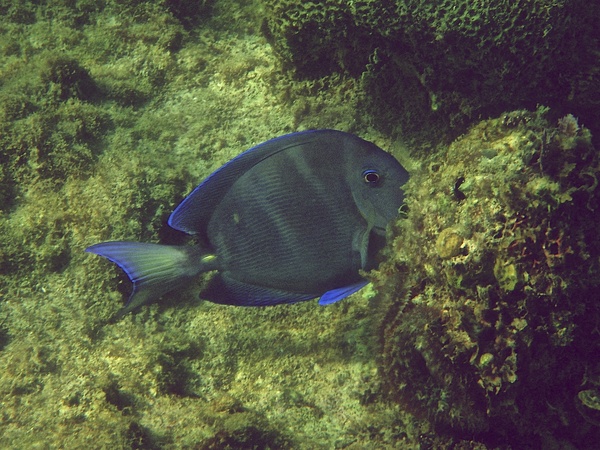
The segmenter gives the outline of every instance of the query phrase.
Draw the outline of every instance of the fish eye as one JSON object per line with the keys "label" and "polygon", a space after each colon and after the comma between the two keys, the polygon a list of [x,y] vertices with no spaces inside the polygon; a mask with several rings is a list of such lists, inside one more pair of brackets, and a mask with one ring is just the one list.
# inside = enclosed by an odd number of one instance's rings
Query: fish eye
{"label": "fish eye", "polygon": [[365,182],[367,184],[374,186],[378,184],[379,182],[381,177],[379,173],[375,170],[369,169],[370,170],[365,170],[362,175]]}

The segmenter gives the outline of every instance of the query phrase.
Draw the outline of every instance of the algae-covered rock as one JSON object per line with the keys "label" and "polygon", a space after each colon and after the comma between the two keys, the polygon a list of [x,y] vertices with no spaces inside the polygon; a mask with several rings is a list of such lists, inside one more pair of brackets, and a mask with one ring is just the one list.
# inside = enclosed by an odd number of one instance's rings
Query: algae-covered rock
{"label": "algae-covered rock", "polygon": [[[398,236],[388,250],[391,260],[372,275],[375,283],[391,305],[382,329],[383,345],[382,373],[386,377],[391,397],[450,437],[475,436],[475,440],[492,448],[499,444],[538,448],[543,438],[567,439],[576,447],[599,439],[600,427],[580,428],[581,416],[575,406],[576,396],[597,386],[598,361],[594,356],[598,345],[597,323],[600,312],[600,238],[597,225],[600,219],[600,156],[590,141],[590,133],[571,116],[552,123],[545,119],[545,109],[534,112],[519,111],[479,123],[446,149],[428,158],[421,173],[413,175],[406,187],[409,215],[397,223]],[[460,223],[465,251],[450,258],[440,259],[440,237]],[[458,177],[464,177],[459,200],[454,194]],[[580,399],[581,409],[591,407]]]}
{"label": "algae-covered rock", "polygon": [[0,4],[0,361],[0,448],[128,449],[189,448],[384,448],[410,441],[403,412],[380,400],[380,379],[377,375],[374,307],[367,295],[323,309],[312,303],[272,308],[233,308],[199,302],[195,291],[174,293],[115,324],[106,320],[124,304],[131,286],[123,273],[85,253],[85,247],[102,240],[134,240],[182,245],[186,239],[165,224],[169,214],[190,191],[214,170],[253,145],[285,133],[311,128],[334,128],[352,132],[396,151],[400,145],[372,131],[358,106],[357,83],[338,75],[320,81],[295,81],[282,68],[272,48],[259,33],[262,11],[254,2],[214,1],[129,0],[32,2],[12,0]]}
{"label": "algae-covered rock", "polygon": [[414,133],[423,132],[420,128],[425,120],[455,126],[481,113],[498,114],[508,108],[541,103],[563,108],[565,104],[579,114],[586,114],[588,123],[593,124],[598,117],[595,108],[599,101],[597,53],[600,49],[594,36],[596,24],[600,17],[600,7],[577,0],[532,0],[479,2],[447,0],[435,2],[424,0],[360,0],[348,2],[339,0],[300,2],[285,0],[264,0],[266,30],[279,54],[302,77],[319,77],[336,70],[361,75],[370,95],[367,100],[370,110],[379,120],[378,126]]}
{"label": "algae-covered rock", "polygon": [[[477,17],[482,1],[454,6],[447,2],[323,2],[131,0],[31,2],[12,0],[0,4],[0,368],[0,448],[399,448],[406,449],[499,447],[514,438],[514,446],[552,442],[552,427],[575,445],[595,437],[600,368],[594,366],[597,273],[596,206],[597,155],[589,144],[589,133],[572,115],[548,122],[539,114],[519,110],[479,124],[448,149],[411,163],[407,218],[396,224],[388,261],[373,276],[374,284],[348,300],[323,309],[310,302],[273,308],[235,308],[199,302],[194,288],[164,296],[162,301],[116,323],[106,323],[130,293],[127,277],[109,264],[84,252],[85,247],[102,240],[132,240],[180,244],[186,239],[165,225],[169,213],[203,178],[247,148],[280,134],[312,128],[334,128],[358,134],[408,161],[398,130],[441,136],[440,122],[457,124],[501,96],[531,92],[530,104],[572,90],[565,103],[595,105],[596,74],[586,58],[597,49],[585,32],[596,16],[593,3],[578,9],[573,1],[487,2],[490,12]],[[480,39],[487,29],[499,32],[488,42]],[[508,22],[514,23],[513,35],[499,33]],[[383,327],[383,353],[379,355],[379,327]],[[389,388],[395,403],[384,397],[383,383]],[[548,26],[548,42],[538,39]],[[573,33],[564,34],[563,17]],[[576,38],[587,42],[573,49]],[[562,84],[555,84],[558,65]],[[505,78],[494,71],[505,66]]]}

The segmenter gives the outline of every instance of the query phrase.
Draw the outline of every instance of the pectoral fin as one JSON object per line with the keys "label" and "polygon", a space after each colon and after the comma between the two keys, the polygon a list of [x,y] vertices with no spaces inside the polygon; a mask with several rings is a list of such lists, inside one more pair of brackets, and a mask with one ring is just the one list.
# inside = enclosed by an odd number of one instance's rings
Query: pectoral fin
{"label": "pectoral fin", "polygon": [[326,305],[334,303],[347,297],[356,292],[365,286],[369,283],[366,279],[352,285],[340,288],[329,291],[322,295],[319,301],[319,305]]}

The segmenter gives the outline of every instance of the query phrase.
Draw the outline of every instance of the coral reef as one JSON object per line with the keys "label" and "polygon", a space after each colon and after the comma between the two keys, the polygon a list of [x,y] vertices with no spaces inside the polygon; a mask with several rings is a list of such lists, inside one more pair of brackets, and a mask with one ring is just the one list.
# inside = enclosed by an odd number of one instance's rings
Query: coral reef
{"label": "coral reef", "polygon": [[[533,46],[515,53],[505,79],[493,71],[505,61],[499,54],[483,61],[476,44],[495,13],[501,27],[508,19],[496,9],[476,20],[472,14],[481,2],[433,11],[427,2],[341,2],[277,3],[273,1],[93,0],[34,2],[11,0],[0,3],[0,368],[0,448],[404,448],[505,448],[513,441],[552,448],[575,446],[596,435],[600,418],[600,369],[591,357],[597,349],[598,239],[596,235],[597,157],[580,114],[517,111],[478,124],[446,150],[431,142],[414,150],[412,159],[398,133],[405,130],[441,137],[447,129],[436,126],[485,109],[470,95],[481,87],[481,99],[520,92],[536,102],[572,90],[571,105],[598,106],[591,88],[598,81],[586,58],[598,45],[584,33],[594,16],[593,3],[576,12],[574,0],[518,2],[525,16],[515,16],[514,39],[501,34],[491,43],[507,54],[526,30],[543,32],[548,24],[548,43],[532,34],[530,44],[542,46],[528,67]],[[396,224],[387,260],[372,276],[374,284],[346,301],[322,309],[312,302],[275,308],[233,308],[199,302],[193,286],[116,323],[106,324],[127,296],[127,278],[108,263],[83,252],[88,245],[113,238],[180,244],[185,238],[164,224],[169,213],[200,180],[245,149],[282,133],[324,127],[353,132],[392,152],[411,173],[406,218]],[[465,59],[497,86],[478,79],[460,88]],[[558,91],[552,67],[564,64]],[[572,25],[572,34],[566,37],[559,16]],[[543,93],[531,87],[548,75]],[[573,50],[571,37],[588,40]],[[482,26],[467,34],[467,22]],[[281,61],[299,68],[295,76]],[[293,15],[295,28],[284,28]],[[412,19],[402,5],[413,7]]]}
{"label": "coral reef", "polygon": [[335,70],[361,76],[368,94],[365,104],[374,116],[374,124],[389,132],[423,134],[423,121],[437,123],[437,132],[464,124],[480,114],[497,114],[508,109],[526,106],[533,108],[539,103],[576,112],[590,124],[597,123],[599,69],[597,58],[600,46],[594,30],[600,15],[600,7],[578,0],[533,0],[476,2],[448,0],[433,2],[421,0],[374,0],[297,2],[286,0],[264,0],[266,15],[264,28],[280,55],[300,77],[320,77]]}
{"label": "coral reef", "polygon": [[391,397],[454,441],[468,438],[490,448],[512,444],[515,448],[546,448],[542,443],[568,441],[578,449],[598,440],[597,414],[598,362],[600,311],[600,237],[597,224],[600,220],[600,156],[591,143],[590,133],[570,114],[551,124],[543,107],[534,112],[517,111],[478,124],[442,152],[425,159],[420,175],[414,175],[406,186],[409,217],[397,222],[394,243],[387,249],[389,260],[372,274],[374,283],[390,306],[382,328],[382,369]]}
{"label": "coral reef", "polygon": [[0,448],[279,448],[388,447],[411,439],[410,419],[395,406],[380,401],[380,382],[374,357],[377,339],[371,301],[365,296],[324,309],[314,303],[278,308],[231,308],[200,303],[193,289],[163,298],[163,302],[113,324],[105,323],[127,297],[128,282],[120,272],[83,252],[88,245],[107,239],[129,239],[180,244],[183,238],[164,223],[176,204],[208,174],[250,146],[284,133],[309,128],[335,128],[353,132],[395,151],[400,146],[367,128],[358,104],[357,84],[338,75],[317,81],[295,81],[282,69],[271,47],[259,34],[261,10],[252,2],[112,1],[11,2],[0,4],[0,293]]}

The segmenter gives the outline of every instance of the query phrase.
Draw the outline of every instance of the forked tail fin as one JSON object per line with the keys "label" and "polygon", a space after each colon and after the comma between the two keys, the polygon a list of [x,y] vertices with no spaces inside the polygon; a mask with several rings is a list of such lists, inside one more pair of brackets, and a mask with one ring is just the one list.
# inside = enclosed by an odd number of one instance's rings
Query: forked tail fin
{"label": "forked tail fin", "polygon": [[133,291],[125,306],[118,312],[114,319],[119,318],[140,306],[151,302],[170,291],[185,284],[187,280],[201,272],[212,269],[204,261],[211,258],[202,258],[201,250],[195,246],[172,246],[147,243],[123,241],[97,243],[87,248],[85,252],[90,252],[106,258],[115,263],[126,273],[133,284]]}

